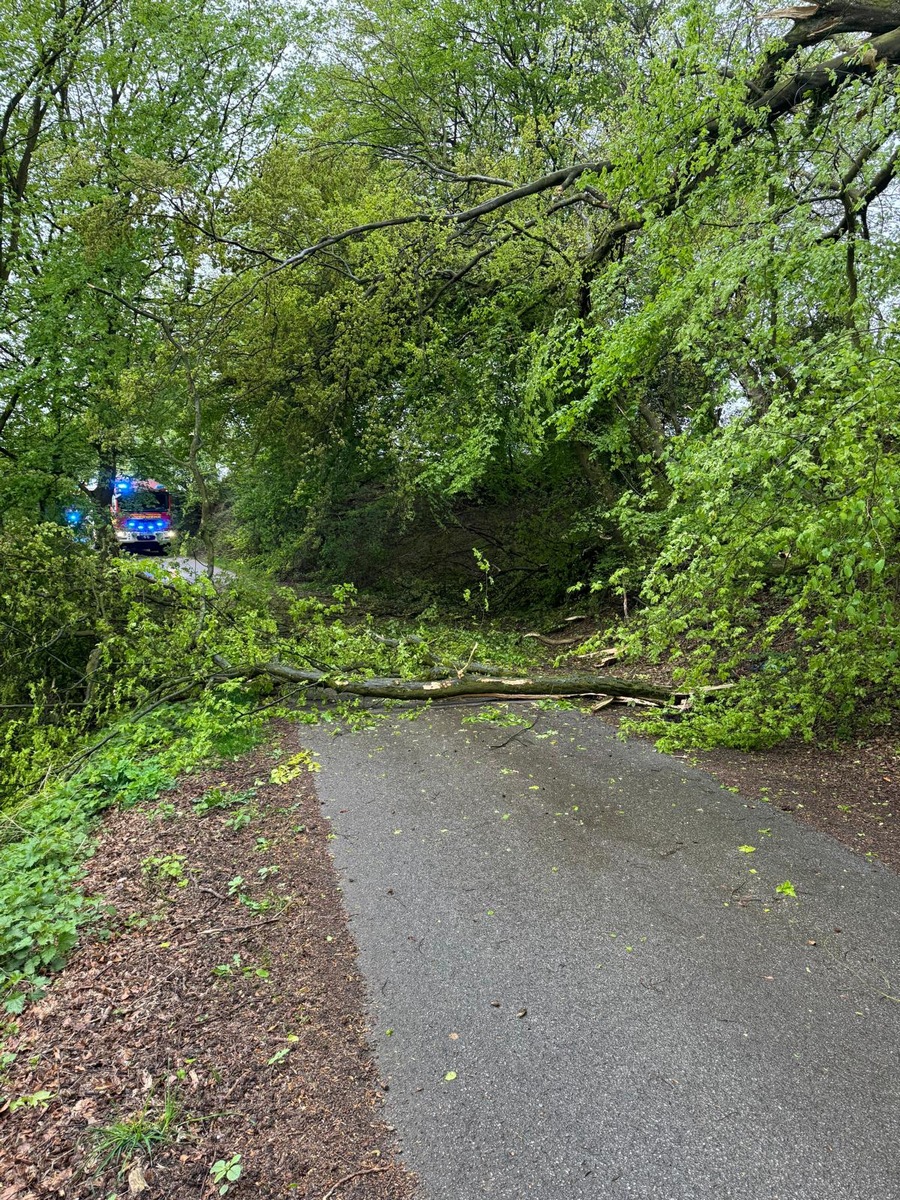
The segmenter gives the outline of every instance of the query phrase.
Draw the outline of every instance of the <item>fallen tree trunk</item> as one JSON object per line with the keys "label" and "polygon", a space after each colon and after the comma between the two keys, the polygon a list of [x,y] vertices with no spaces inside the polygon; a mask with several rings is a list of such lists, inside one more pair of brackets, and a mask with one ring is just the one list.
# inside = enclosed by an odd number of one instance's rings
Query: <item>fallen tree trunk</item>
{"label": "fallen tree trunk", "polygon": [[337,692],[361,697],[426,701],[449,697],[487,695],[493,696],[516,695],[557,696],[600,695],[647,700],[659,704],[677,704],[691,694],[643,682],[581,672],[549,675],[490,676],[458,674],[446,679],[432,680],[407,680],[397,677],[389,677],[353,680],[334,673],[296,667],[277,661],[246,667],[234,667],[218,654],[213,660],[222,670],[222,678],[258,677],[264,675],[286,682],[314,685],[330,688]]}
{"label": "fallen tree trunk", "polygon": [[516,677],[466,676],[426,682],[390,678],[372,679],[364,681],[329,681],[327,685],[354,695],[398,699],[432,700],[447,697],[475,695],[520,695],[532,693],[545,696],[595,695],[599,694],[648,699],[666,703],[680,698],[670,690],[639,682],[585,674],[570,675],[540,675]]}

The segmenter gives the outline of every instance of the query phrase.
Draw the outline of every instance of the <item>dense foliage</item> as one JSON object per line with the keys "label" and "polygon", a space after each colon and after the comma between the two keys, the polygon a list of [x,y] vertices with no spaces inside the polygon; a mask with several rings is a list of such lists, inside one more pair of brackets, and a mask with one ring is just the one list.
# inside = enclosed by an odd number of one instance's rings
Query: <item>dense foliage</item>
{"label": "dense foliage", "polygon": [[[227,626],[180,592],[178,613],[161,605],[159,587],[113,555],[104,529],[117,473],[153,474],[185,495],[191,526],[206,549],[292,581],[351,582],[392,597],[409,613],[476,589],[489,560],[493,611],[578,602],[623,615],[621,637],[636,654],[666,656],[691,682],[738,681],[728,699],[697,711],[676,736],[750,746],[886,718],[897,708],[899,354],[895,190],[900,9],[889,0],[867,7],[835,0],[762,19],[745,7],[698,0],[628,7],[611,0],[423,4],[378,0],[305,12],[288,3],[1,0],[7,38],[0,53],[0,507],[4,657],[16,665],[0,684],[8,777],[27,790],[39,768],[56,769],[82,738],[178,679],[195,681]],[[62,509],[75,505],[91,511],[91,547],[61,529]],[[254,655],[253,598],[241,595],[242,659]]]}

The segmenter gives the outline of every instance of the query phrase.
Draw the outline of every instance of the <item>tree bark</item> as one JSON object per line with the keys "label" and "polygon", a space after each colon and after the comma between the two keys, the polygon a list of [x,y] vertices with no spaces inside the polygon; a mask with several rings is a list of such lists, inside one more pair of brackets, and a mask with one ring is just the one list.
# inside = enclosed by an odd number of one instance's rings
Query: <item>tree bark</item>
{"label": "tree bark", "polygon": [[512,676],[508,674],[490,676],[459,674],[441,680],[406,680],[395,676],[353,681],[336,673],[300,668],[277,661],[247,667],[234,667],[220,656],[214,656],[214,661],[223,671],[212,679],[267,677],[286,682],[316,685],[349,695],[361,697],[424,701],[461,696],[545,695],[549,696],[598,695],[647,700],[662,704],[677,704],[691,694],[639,681],[581,672],[568,674]]}

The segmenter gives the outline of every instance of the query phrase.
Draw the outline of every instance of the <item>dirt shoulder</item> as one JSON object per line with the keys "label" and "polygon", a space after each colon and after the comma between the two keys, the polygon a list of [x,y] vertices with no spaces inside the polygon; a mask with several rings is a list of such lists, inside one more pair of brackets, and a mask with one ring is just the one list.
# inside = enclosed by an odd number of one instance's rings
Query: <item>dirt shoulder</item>
{"label": "dirt shoulder", "polygon": [[[221,1195],[319,1200],[408,1200],[415,1186],[379,1113],[381,1090],[367,1044],[363,988],[327,842],[329,832],[307,773],[281,785],[271,784],[272,756],[263,750],[223,769],[187,777],[152,810],[115,811],[104,824],[84,888],[110,906],[103,927],[85,935],[76,953],[40,1002],[7,1027],[7,1066],[0,1088],[0,1199],[161,1197],[173,1200]],[[209,1169],[217,1162],[241,1166],[239,1178],[215,1180]],[[293,753],[293,732],[286,732],[286,753]]]}

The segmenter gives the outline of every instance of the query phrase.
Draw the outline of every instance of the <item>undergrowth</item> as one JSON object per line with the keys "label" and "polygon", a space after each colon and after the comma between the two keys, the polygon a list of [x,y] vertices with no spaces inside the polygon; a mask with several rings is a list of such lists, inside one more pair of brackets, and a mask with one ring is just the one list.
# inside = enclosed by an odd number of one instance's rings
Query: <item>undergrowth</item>
{"label": "undergrowth", "polygon": [[262,737],[262,720],[251,698],[232,686],[228,692],[208,694],[196,702],[158,710],[136,723],[126,721],[103,732],[101,740],[114,736],[68,778],[47,785],[34,796],[2,815],[0,854],[0,992],[7,1013],[21,1012],[27,1000],[39,995],[51,973],[59,969],[77,940],[79,925],[102,916],[102,905],[79,889],[85,862],[92,852],[92,831],[100,815],[113,805],[127,808],[154,800],[174,785],[177,776],[205,764],[248,752]]}

